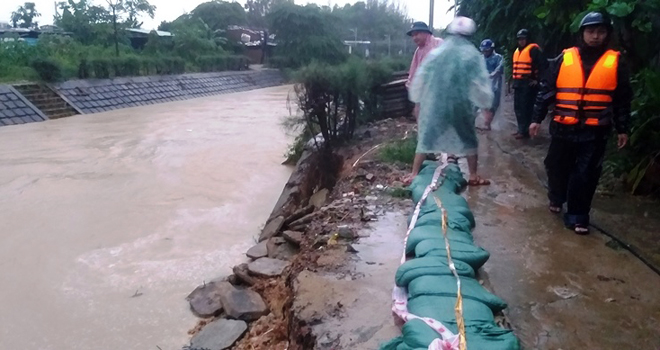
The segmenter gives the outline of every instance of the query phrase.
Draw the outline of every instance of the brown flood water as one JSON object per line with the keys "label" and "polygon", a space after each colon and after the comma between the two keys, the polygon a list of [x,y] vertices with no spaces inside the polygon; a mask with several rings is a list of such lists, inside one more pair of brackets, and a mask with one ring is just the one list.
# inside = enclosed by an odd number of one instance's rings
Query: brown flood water
{"label": "brown flood water", "polygon": [[0,349],[96,350],[179,349],[189,340],[186,333],[196,322],[184,298],[197,284],[228,274],[232,265],[241,261],[270,212],[291,172],[290,168],[280,165],[289,139],[280,124],[287,114],[286,97],[291,88],[284,86],[246,92],[74,117],[0,129]]}

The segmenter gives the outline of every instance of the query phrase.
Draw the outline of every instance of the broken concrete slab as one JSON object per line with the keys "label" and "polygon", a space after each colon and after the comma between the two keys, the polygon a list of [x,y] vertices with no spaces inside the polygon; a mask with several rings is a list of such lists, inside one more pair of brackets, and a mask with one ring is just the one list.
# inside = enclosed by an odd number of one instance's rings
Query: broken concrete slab
{"label": "broken concrete slab", "polygon": [[235,288],[229,282],[217,281],[213,281],[197,287],[187,298],[190,304],[191,309],[195,315],[202,318],[206,318],[218,315],[222,310],[223,306],[220,300],[220,296]]}
{"label": "broken concrete slab", "polygon": [[329,194],[329,190],[324,188],[315,193],[310,197],[309,201],[309,205],[311,205],[315,207],[316,208],[320,208],[325,205],[325,203],[327,200]]}
{"label": "broken concrete slab", "polygon": [[284,225],[287,226],[291,224],[293,222],[313,212],[315,208],[312,204],[298,210],[285,219]]}
{"label": "broken concrete slab", "polygon": [[267,246],[268,256],[270,258],[284,260],[289,260],[293,258],[299,252],[298,248],[290,244],[282,237],[274,237],[268,240]]}
{"label": "broken concrete slab", "polygon": [[239,320],[219,319],[208,324],[198,333],[191,339],[191,348],[196,349],[221,350],[230,348],[247,330],[247,326],[246,322]]}
{"label": "broken concrete slab", "polygon": [[248,268],[251,273],[257,276],[266,277],[275,277],[281,275],[286,267],[288,266],[288,262],[283,260],[268,258],[261,258],[248,264]]}
{"label": "broken concrete slab", "polygon": [[221,295],[221,299],[225,312],[230,318],[248,321],[253,321],[258,319],[262,316],[267,315],[269,311],[268,307],[258,293],[249,289],[235,289]]}
{"label": "broken concrete slab", "polygon": [[299,247],[301,243],[303,238],[303,234],[302,232],[294,231],[284,231],[282,235],[283,238],[288,242],[298,247]]}
{"label": "broken concrete slab", "polygon": [[247,256],[252,259],[257,259],[268,256],[267,243],[268,241],[265,240],[260,242],[256,245],[250,248],[246,253]]}
{"label": "broken concrete slab", "polygon": [[259,242],[263,241],[275,236],[279,233],[284,223],[285,218],[282,216],[278,216],[268,222],[262,231],[260,235]]}
{"label": "broken concrete slab", "polygon": [[302,226],[306,226],[308,224],[315,218],[316,214],[317,213],[312,213],[294,221],[289,224],[289,228]]}

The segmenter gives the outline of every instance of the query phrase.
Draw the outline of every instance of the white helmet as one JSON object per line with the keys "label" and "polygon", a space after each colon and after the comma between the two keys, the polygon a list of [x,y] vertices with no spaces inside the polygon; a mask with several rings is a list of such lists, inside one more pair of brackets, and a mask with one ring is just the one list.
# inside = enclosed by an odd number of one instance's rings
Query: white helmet
{"label": "white helmet", "polygon": [[476,31],[476,24],[471,18],[460,16],[456,16],[452,21],[447,28],[447,32],[450,34],[466,36],[472,36]]}

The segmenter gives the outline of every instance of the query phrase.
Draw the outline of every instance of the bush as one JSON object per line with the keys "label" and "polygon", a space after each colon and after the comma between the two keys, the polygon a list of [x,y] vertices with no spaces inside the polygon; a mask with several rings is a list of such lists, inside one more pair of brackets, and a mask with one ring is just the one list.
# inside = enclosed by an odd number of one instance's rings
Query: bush
{"label": "bush", "polygon": [[90,77],[91,77],[91,68],[89,62],[84,57],[83,60],[82,58],[78,67],[78,73],[77,75],[79,79],[86,79]]}
{"label": "bush", "polygon": [[52,59],[48,58],[37,58],[32,61],[30,65],[37,73],[40,79],[47,82],[53,82],[61,80],[63,76],[62,73],[62,68],[60,64],[56,61]]}
{"label": "bush", "polygon": [[[141,58],[136,56],[129,56],[123,57],[119,60],[121,72],[123,76],[139,76],[141,68]],[[118,75],[120,74],[115,74]]]}
{"label": "bush", "polygon": [[241,70],[245,69],[248,65],[248,61],[247,57],[236,55],[224,55],[211,55],[201,56],[197,58],[196,63],[202,72],[216,72],[230,70]]}
{"label": "bush", "polygon": [[106,79],[110,78],[111,66],[111,61],[106,58],[95,58],[90,61],[91,66],[94,73],[94,77],[98,79]]}
{"label": "bush", "polygon": [[156,59],[156,65],[155,63],[156,70],[156,74],[168,75],[177,74],[182,74],[186,72],[186,61],[179,57],[162,57],[164,58]]}

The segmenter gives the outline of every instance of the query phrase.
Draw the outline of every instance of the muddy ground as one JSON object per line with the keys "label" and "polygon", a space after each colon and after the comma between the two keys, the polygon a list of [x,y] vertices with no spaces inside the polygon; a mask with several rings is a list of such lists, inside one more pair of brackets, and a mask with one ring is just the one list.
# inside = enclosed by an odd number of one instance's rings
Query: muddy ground
{"label": "muddy ground", "polygon": [[[525,349],[640,349],[657,350],[660,345],[660,276],[652,269],[660,267],[658,256],[660,246],[655,235],[660,229],[658,202],[652,199],[633,197],[621,192],[596,195],[593,222],[608,235],[596,229],[588,236],[579,236],[564,228],[560,217],[548,213],[542,160],[549,140],[546,132],[534,140],[515,141],[509,136],[515,127],[510,98],[506,99],[494,125],[493,131],[480,133],[480,172],[493,182],[491,186],[468,189],[464,192],[477,219],[477,226],[474,232],[476,242],[491,253],[491,258],[479,274],[485,285],[509,304],[504,314]],[[390,295],[406,228],[406,219],[412,209],[412,202],[391,189],[401,186],[400,180],[406,173],[406,167],[382,163],[378,157],[379,149],[370,152],[354,166],[356,158],[388,138],[401,138],[412,129],[410,120],[386,121],[374,127],[382,133],[362,138],[350,147],[340,181],[330,194],[322,214],[308,227],[302,251],[285,277],[260,287],[271,305],[280,309],[275,320],[269,319],[266,326],[253,325],[249,336],[240,341],[235,349],[377,349],[379,344],[399,334],[390,314]],[[612,236],[629,246],[634,254],[613,240]],[[339,227],[348,224],[350,231]],[[264,331],[271,335],[264,340]]]}

